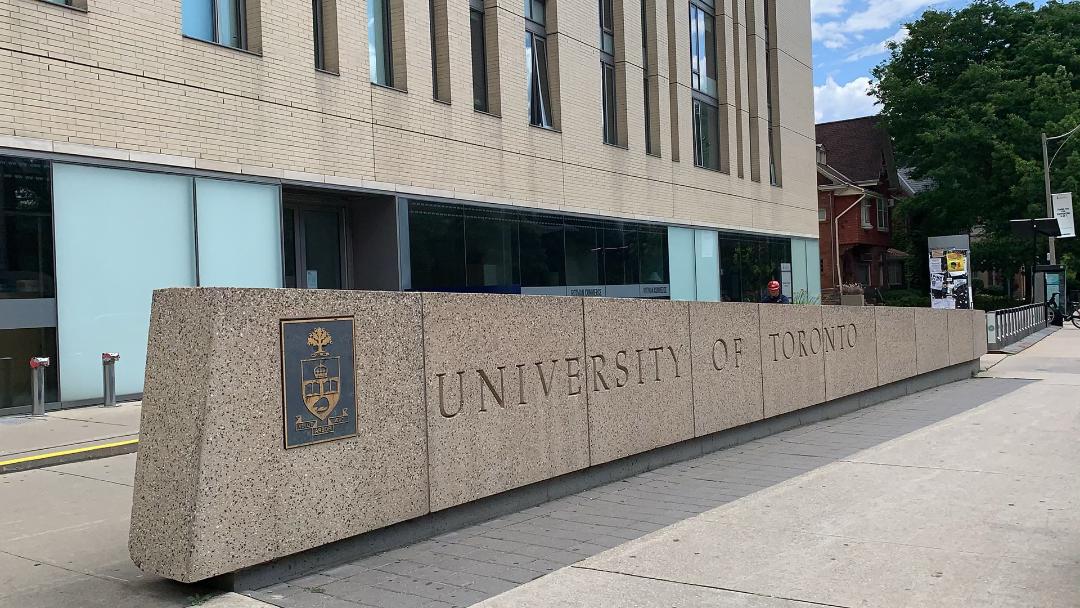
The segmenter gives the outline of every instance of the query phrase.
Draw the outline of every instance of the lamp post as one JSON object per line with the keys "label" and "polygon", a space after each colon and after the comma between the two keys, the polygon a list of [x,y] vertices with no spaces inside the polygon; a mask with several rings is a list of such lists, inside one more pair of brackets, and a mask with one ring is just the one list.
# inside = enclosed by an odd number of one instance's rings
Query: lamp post
{"label": "lamp post", "polygon": [[[1044,176],[1047,217],[1054,217],[1050,176],[1050,169],[1057,155],[1071,137],[1080,130],[1080,125],[1078,125],[1070,131],[1062,135],[1052,137],[1048,137],[1045,132],[1041,134],[1041,142],[1044,165]],[[1049,264],[1056,264],[1056,250],[1054,237],[1049,237],[1048,242]],[[1048,154],[1048,142],[1060,139],[1064,139],[1059,146],[1051,158]]]}

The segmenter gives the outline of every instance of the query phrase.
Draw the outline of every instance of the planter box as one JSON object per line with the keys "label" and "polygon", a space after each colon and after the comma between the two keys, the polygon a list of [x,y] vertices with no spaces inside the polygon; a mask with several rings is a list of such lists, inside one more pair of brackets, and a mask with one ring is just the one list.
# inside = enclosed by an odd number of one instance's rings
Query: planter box
{"label": "planter box", "polygon": [[840,300],[841,298],[841,305],[846,306],[865,306],[865,297],[863,294],[853,295],[846,295],[842,294]]}

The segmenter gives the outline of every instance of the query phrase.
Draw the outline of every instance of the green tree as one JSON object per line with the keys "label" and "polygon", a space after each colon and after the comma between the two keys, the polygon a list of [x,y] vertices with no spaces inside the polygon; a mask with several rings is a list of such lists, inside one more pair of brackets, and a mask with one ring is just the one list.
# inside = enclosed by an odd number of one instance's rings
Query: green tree
{"label": "green tree", "polygon": [[[1011,6],[1000,0],[978,0],[956,11],[926,11],[920,19],[907,25],[910,36],[903,44],[892,44],[890,57],[874,70],[873,93],[883,105],[882,116],[894,140],[901,166],[911,167],[916,178],[930,177],[936,187],[899,203],[898,211],[907,228],[899,245],[917,255],[915,280],[924,285],[928,280],[924,261],[927,236],[972,232],[980,237],[973,252],[976,268],[1013,272],[1032,260],[1031,241],[1023,242],[1010,234],[1009,219],[1046,216],[1040,134],[1061,135],[1080,123],[1080,2],[1052,0],[1040,8],[1024,1]],[[1053,191],[1080,191],[1080,135],[1067,142],[1052,166]],[[1059,258],[1080,260],[1078,239],[1057,240]],[[1046,239],[1040,239],[1040,254],[1045,253]]]}

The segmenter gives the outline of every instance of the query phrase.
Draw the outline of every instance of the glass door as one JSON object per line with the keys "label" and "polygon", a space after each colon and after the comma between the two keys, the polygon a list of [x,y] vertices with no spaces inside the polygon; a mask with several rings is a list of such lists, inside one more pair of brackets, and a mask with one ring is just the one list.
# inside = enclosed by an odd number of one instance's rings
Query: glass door
{"label": "glass door", "polygon": [[286,206],[283,212],[283,238],[285,273],[285,286],[312,289],[347,289],[343,262],[345,258],[344,219],[344,210],[339,208],[305,207]]}
{"label": "glass door", "polygon": [[28,412],[31,405],[31,380],[28,362],[31,357],[42,356],[51,358],[51,367],[45,371],[45,400],[52,410],[58,402],[58,372],[53,230],[51,176],[49,163],[41,160],[0,155],[0,415]]}

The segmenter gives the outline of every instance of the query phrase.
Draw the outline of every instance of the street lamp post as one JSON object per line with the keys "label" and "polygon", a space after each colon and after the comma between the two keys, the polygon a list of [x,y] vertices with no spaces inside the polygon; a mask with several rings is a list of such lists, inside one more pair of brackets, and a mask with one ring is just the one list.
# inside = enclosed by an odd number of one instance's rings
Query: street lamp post
{"label": "street lamp post", "polygon": [[[1041,141],[1044,166],[1044,177],[1047,217],[1055,217],[1052,200],[1052,195],[1050,175],[1050,169],[1057,155],[1071,137],[1080,130],[1080,125],[1078,125],[1070,131],[1062,135],[1052,137],[1048,137],[1045,132],[1041,134]],[[1049,264],[1056,264],[1056,250],[1054,237],[1048,237],[1048,244]],[[1051,158],[1048,154],[1048,142],[1060,139],[1064,139]]]}

